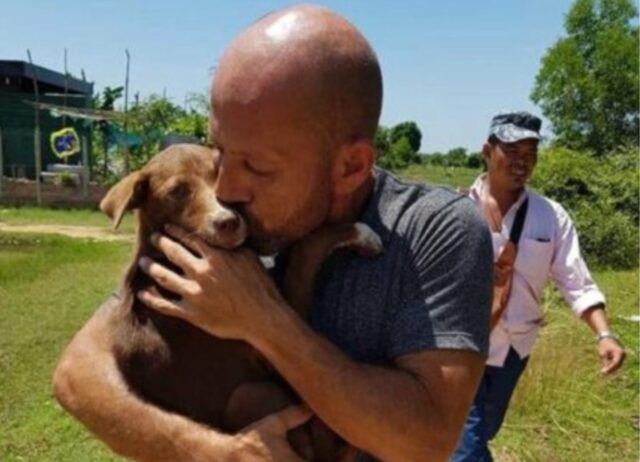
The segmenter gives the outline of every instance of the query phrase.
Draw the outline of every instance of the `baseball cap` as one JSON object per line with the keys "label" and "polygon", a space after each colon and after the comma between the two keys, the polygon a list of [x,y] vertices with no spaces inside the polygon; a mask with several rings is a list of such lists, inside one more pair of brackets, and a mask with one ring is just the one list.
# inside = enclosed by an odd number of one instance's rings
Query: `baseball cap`
{"label": "baseball cap", "polygon": [[540,132],[542,120],[526,111],[519,111],[517,112],[506,112],[498,114],[492,118],[489,133],[489,138],[493,135],[497,137],[501,142],[508,143],[512,143],[526,139],[532,139],[541,140]]}

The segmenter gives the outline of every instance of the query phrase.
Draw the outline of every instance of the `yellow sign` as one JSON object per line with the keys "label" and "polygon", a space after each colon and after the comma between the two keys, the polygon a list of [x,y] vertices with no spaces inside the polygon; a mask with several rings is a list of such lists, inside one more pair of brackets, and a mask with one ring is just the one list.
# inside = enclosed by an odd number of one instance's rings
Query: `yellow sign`
{"label": "yellow sign", "polygon": [[51,150],[60,158],[66,158],[72,156],[80,151],[80,140],[78,135],[74,128],[68,127],[52,133],[50,137]]}

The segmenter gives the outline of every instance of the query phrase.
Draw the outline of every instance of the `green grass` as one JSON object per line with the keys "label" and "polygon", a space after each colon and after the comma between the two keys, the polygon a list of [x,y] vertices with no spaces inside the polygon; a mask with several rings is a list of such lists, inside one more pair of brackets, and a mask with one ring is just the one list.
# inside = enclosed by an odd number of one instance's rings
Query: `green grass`
{"label": "green grass", "polygon": [[[47,225],[52,224],[70,226],[90,226],[111,229],[112,225],[108,217],[100,211],[91,209],[54,209],[34,207],[0,207],[0,223],[11,225]],[[133,232],[134,228],[134,222],[132,214],[126,214],[120,226],[119,232]]]}
{"label": "green grass", "polygon": [[[0,461],[108,461],[116,459],[79,424],[66,415],[51,396],[51,376],[59,355],[72,336],[114,288],[131,252],[131,243],[73,239],[57,236],[0,233]],[[502,431],[492,446],[498,461],[638,461],[638,430],[634,427],[638,414],[639,346],[638,325],[623,318],[638,314],[638,270],[596,272],[595,277],[608,297],[612,326],[620,335],[629,354],[624,369],[614,377],[606,379],[598,375],[599,368],[593,336],[584,323],[577,321],[554,290],[548,290],[545,300],[546,323],[515,396]],[[96,212],[31,209],[7,209],[1,221],[26,224],[30,223],[96,224],[104,218]],[[475,176],[475,172],[457,172],[456,181],[464,181]]]}
{"label": "green grass", "polygon": [[576,319],[564,304],[558,292],[548,288],[545,300],[546,323],[532,353],[528,367],[517,388],[503,428],[492,446],[500,461],[574,460],[579,461],[638,461],[638,353],[639,349],[638,324],[624,318],[638,314],[638,270],[596,272],[594,276],[608,297],[608,314],[612,327],[620,336],[628,354],[623,371],[607,379],[598,373],[600,367],[594,336],[586,324]]}
{"label": "green grass", "polygon": [[64,414],[51,395],[50,378],[59,355],[72,336],[114,288],[130,251],[131,244],[99,242],[44,235],[15,235],[0,233],[0,352],[0,461],[73,461],[116,460],[78,424]]}
{"label": "green grass", "polygon": [[398,176],[415,181],[421,181],[439,185],[445,185],[455,187],[469,187],[482,171],[463,167],[453,167],[435,166],[424,164],[419,165],[412,165],[398,172]]}

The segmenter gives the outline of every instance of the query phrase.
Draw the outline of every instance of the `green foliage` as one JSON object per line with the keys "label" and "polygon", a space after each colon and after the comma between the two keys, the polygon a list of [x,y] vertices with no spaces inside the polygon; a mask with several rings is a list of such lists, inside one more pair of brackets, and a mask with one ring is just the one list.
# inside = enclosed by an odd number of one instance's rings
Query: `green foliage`
{"label": "green foliage", "polygon": [[430,165],[452,167],[462,167],[472,169],[478,169],[482,167],[483,163],[483,159],[481,153],[468,153],[466,148],[458,147],[450,150],[445,154],[439,153],[441,152],[430,153],[423,156],[423,161]]}
{"label": "green foliage", "polygon": [[449,150],[445,157],[445,165],[450,166],[462,166],[466,165],[467,153],[466,148],[460,147]]}
{"label": "green foliage", "polygon": [[557,144],[574,149],[594,151],[598,156],[624,145],[637,145],[640,126],[639,105],[639,41],[637,21],[638,12],[631,0],[576,0],[565,20],[567,36],[560,39],[549,49],[543,59],[531,97],[533,101],[540,105],[546,117],[552,122]]}
{"label": "green foliage", "polygon": [[112,111],[115,107],[115,102],[123,96],[124,87],[120,86],[116,87],[112,87],[107,86],[103,90],[102,94],[99,94],[94,97],[93,102],[94,107],[101,110],[107,110]]}
{"label": "green foliage", "polygon": [[415,122],[403,122],[391,128],[382,127],[378,127],[374,140],[378,155],[377,164],[383,168],[391,170],[396,170],[405,168],[409,165],[415,163],[420,163],[422,159],[418,154],[416,146],[419,148],[422,135]]}
{"label": "green foliage", "polygon": [[562,148],[545,150],[541,155],[532,180],[532,187],[544,195],[561,203],[571,214],[578,230],[582,249],[590,263],[602,266],[618,268],[632,268],[638,266],[638,254],[640,250],[638,241],[639,233],[638,223],[640,176],[638,168],[638,149],[630,149],[617,152],[599,160],[587,154]]}
{"label": "green foliage", "polygon": [[471,153],[467,156],[466,167],[474,169],[478,169],[482,167],[483,165],[483,157],[481,153],[477,152],[475,153]]}
{"label": "green foliage", "polygon": [[406,121],[395,126],[391,129],[389,137],[391,143],[394,144],[398,142],[403,138],[407,139],[413,152],[415,153],[419,152],[422,138],[422,134],[416,123],[412,121]]}
{"label": "green foliage", "polygon": [[[135,103],[129,110],[126,119],[126,131],[129,135],[138,136],[141,142],[137,145],[129,148],[130,169],[134,170],[139,168],[158,152],[161,136],[168,134],[178,134],[191,136],[203,142],[207,142],[208,134],[208,104],[206,95],[198,93],[191,93],[187,99],[186,108],[176,105],[166,98],[156,95],[152,95]],[[103,183],[108,184],[114,183],[122,173],[117,166],[123,164],[124,146],[119,147],[113,157],[108,152],[108,127],[106,123],[100,123],[93,139],[93,148],[97,161],[94,167],[97,175]],[[104,109],[112,109],[115,102],[122,94],[121,86],[115,89],[107,87],[102,96],[95,98],[95,104]],[[112,122],[120,132],[124,130],[124,121],[116,123]],[[108,169],[108,163],[115,164],[116,168]]]}

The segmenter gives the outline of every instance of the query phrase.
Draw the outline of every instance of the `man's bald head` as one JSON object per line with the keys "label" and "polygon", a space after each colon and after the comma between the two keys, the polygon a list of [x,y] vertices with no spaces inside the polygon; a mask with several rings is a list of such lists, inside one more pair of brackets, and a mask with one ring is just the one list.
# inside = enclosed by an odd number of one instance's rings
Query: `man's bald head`
{"label": "man's bald head", "polygon": [[274,12],[260,19],[234,40],[222,58],[215,76],[212,97],[214,113],[221,105],[230,104],[250,105],[254,103],[284,100],[297,104],[310,122],[336,143],[354,142],[362,139],[373,140],[378,123],[382,99],[382,78],[378,61],[368,42],[356,28],[342,17],[324,8],[308,5],[301,5]]}

